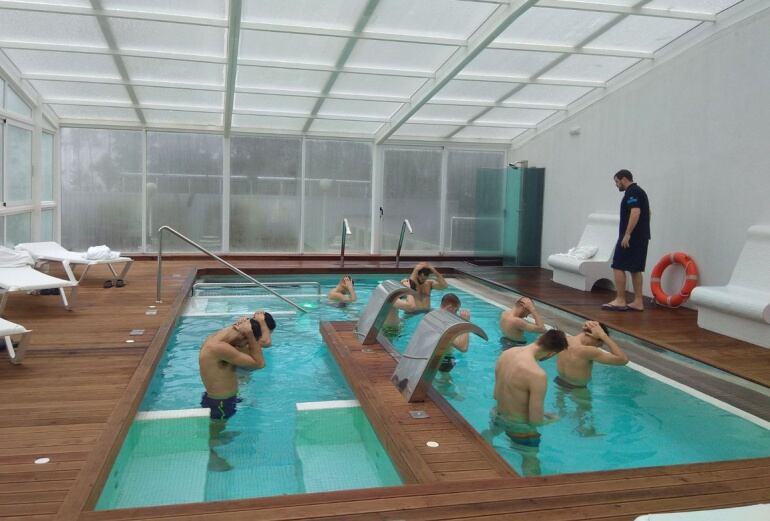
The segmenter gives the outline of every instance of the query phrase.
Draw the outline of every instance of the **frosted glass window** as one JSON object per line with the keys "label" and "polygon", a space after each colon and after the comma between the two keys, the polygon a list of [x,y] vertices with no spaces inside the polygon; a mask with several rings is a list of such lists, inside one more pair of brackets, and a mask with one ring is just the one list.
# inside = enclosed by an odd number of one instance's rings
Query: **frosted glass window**
{"label": "frosted glass window", "polygon": [[142,175],[142,131],[71,128],[62,128],[60,132],[61,221],[61,242],[68,249],[84,250],[91,246],[104,244],[117,251],[139,251],[141,247]]}
{"label": "frosted glass window", "polygon": [[41,213],[41,220],[40,241],[55,241],[54,222],[54,210],[42,210]]}
{"label": "frosted glass window", "polygon": [[505,96],[520,84],[514,83],[494,82],[459,80],[452,80],[445,85],[434,97],[432,101],[458,100],[471,101],[494,102]]}
{"label": "frosted glass window", "polygon": [[305,26],[343,30],[352,30],[367,4],[367,0],[325,0],[321,3],[316,0],[293,0],[289,3],[285,0],[244,0],[243,5],[242,22],[250,22],[297,26],[301,27]]}
{"label": "frosted glass window", "polygon": [[388,96],[405,98],[410,97],[425,83],[426,78],[417,78],[366,74],[340,73],[337,78],[331,90],[331,94],[355,94],[377,96]]}
{"label": "frosted glass window", "polygon": [[9,85],[6,90],[6,109],[10,112],[22,115],[26,117],[32,117],[31,109]]}
{"label": "frosted glass window", "polygon": [[149,58],[123,57],[122,59],[132,80],[160,81],[165,82],[177,82],[218,86],[224,86],[225,64],[172,60]]}
{"label": "frosted glass window", "polygon": [[239,65],[236,83],[237,88],[243,87],[267,89],[275,89],[319,93],[321,92],[331,73],[323,71],[318,71],[294,69],[288,69]]}
{"label": "frosted glass window", "polygon": [[479,118],[476,123],[498,123],[514,125],[535,125],[555,113],[554,111],[533,109],[507,108],[494,108]]}
{"label": "frosted glass window", "polygon": [[318,115],[351,116],[359,116],[385,119],[390,117],[398,110],[402,107],[402,103],[380,102],[353,100],[331,99],[326,99],[318,111]]}
{"label": "frosted glass window", "polygon": [[354,121],[336,120],[329,120],[315,119],[310,129],[313,132],[341,133],[362,134],[374,134],[382,127],[383,123],[375,122]]}
{"label": "frosted glass window", "polygon": [[438,149],[404,148],[393,148],[384,149],[383,190],[382,251],[392,252],[396,250],[403,220],[408,218],[412,225],[414,233],[405,236],[402,252],[413,251],[438,251],[440,247],[440,216],[442,152]]}
{"label": "frosted glass window", "polygon": [[[163,225],[168,225],[210,250],[221,250],[222,213],[223,139],[221,135],[182,133],[147,132],[147,246],[154,251],[158,249],[156,229]],[[195,249],[170,235],[167,242],[164,236],[164,251],[191,251]]]}
{"label": "frosted glass window", "polygon": [[242,30],[239,55],[239,59],[250,59],[297,63],[307,63],[333,66],[340,55],[348,39],[346,38],[260,31]]}
{"label": "frosted glass window", "polygon": [[6,247],[12,248],[19,244],[31,241],[31,212],[9,215],[5,215],[5,243]]}
{"label": "frosted glass window", "polygon": [[223,111],[224,103],[224,93],[211,90],[199,90],[155,87],[147,87],[135,86],[134,90],[141,104],[173,106],[202,107],[218,108]]}
{"label": "frosted glass window", "polygon": [[130,50],[147,50],[173,53],[192,54],[212,57],[221,57],[225,56],[226,32],[225,27],[217,27],[117,18],[108,18],[109,23],[119,49]]}
{"label": "frosted glass window", "polygon": [[[19,69],[26,74],[34,74],[38,73],[117,79],[122,79],[115,65],[113,57],[106,55],[47,51],[25,50],[5,49],[4,51]],[[107,50],[106,42],[102,47]]]}
{"label": "frosted glass window", "polygon": [[210,18],[222,20],[226,19],[226,4],[225,0],[165,0],[161,3],[156,0],[102,0],[101,4],[105,10],[113,9],[127,11],[137,11],[164,14],[172,14]]}
{"label": "frosted glass window", "polygon": [[233,136],[231,142],[230,246],[232,251],[273,252],[298,252],[300,228],[300,194],[301,151],[302,143],[301,138],[287,137]]}
{"label": "frosted glass window", "polygon": [[41,142],[41,201],[46,202],[54,201],[54,136],[43,131]]}
{"label": "frosted glass window", "polygon": [[448,136],[456,131],[461,127],[457,126],[426,124],[410,124],[408,123],[403,125],[395,132],[394,136],[398,137],[407,136],[419,137],[440,138]]}
{"label": "frosted glass window", "polygon": [[6,139],[4,181],[5,195],[4,200],[9,203],[21,203],[30,202],[32,198],[31,191],[32,161],[32,131],[8,124],[6,128]]}
{"label": "frosted glass window", "polygon": [[50,106],[60,118],[92,120],[125,121],[136,122],[138,119],[136,112],[133,108],[107,107],[84,105],[60,105],[54,104]]}
{"label": "frosted glass window", "polygon": [[502,50],[498,49],[485,49],[461,72],[460,77],[464,74],[470,74],[494,76],[503,76],[515,78],[529,78],[561,56],[557,53]]}
{"label": "frosted glass window", "polygon": [[355,67],[415,71],[434,72],[456,51],[457,47],[449,46],[373,40],[358,40],[345,66]]}
{"label": "frosted glass window", "polygon": [[372,147],[369,143],[316,139],[307,139],[306,144],[304,222],[304,249],[308,252],[340,252],[342,219],[348,219],[352,234],[346,238],[346,251],[370,251],[372,179]]}
{"label": "frosted glass window", "polygon": [[466,127],[459,131],[454,137],[460,138],[498,140],[510,140],[518,136],[527,131],[527,129],[519,128],[491,127]]}
{"label": "frosted glass window", "polygon": [[79,82],[45,81],[32,80],[33,85],[43,98],[48,99],[75,100],[83,100],[113,102],[130,103],[131,101],[129,97],[125,86],[102,83]]}
{"label": "frosted glass window", "polygon": [[590,42],[586,47],[592,49],[614,49],[645,52],[655,52],[701,23],[697,21],[657,18],[642,16],[628,16],[606,32]]}
{"label": "frosted glass window", "polygon": [[286,112],[309,115],[311,112],[316,102],[316,98],[293,96],[268,95],[241,93],[236,93],[234,101],[234,106],[235,110],[239,110],[243,109],[248,110]]}
{"label": "frosted glass window", "polygon": [[5,84],[4,80],[0,77],[0,108],[2,108],[5,106],[4,101]]}
{"label": "frosted glass window", "polygon": [[365,32],[381,32],[385,33],[452,38],[467,40],[473,33],[497,7],[492,4],[478,3],[455,0],[381,0],[371,17],[366,26]]}
{"label": "frosted glass window", "polygon": [[27,11],[4,9],[0,21],[0,33],[4,39],[11,41],[62,44],[95,47],[106,47],[106,43],[95,17],[36,11]]}
{"label": "frosted glass window", "polygon": [[5,218],[2,216],[0,216],[0,245],[7,246],[5,242]]}
{"label": "frosted glass window", "polygon": [[474,151],[462,151],[450,150],[448,154],[445,235],[445,249],[449,251],[473,252],[477,254],[499,254],[502,249],[503,210],[504,206],[504,164],[505,152]]}
{"label": "frosted glass window", "polygon": [[410,119],[410,121],[421,120],[433,120],[448,121],[464,123],[470,120],[484,110],[484,107],[472,106],[456,106],[450,105],[428,104],[419,109]]}
{"label": "frosted glass window", "polygon": [[589,87],[561,86],[553,85],[527,85],[503,102],[509,102],[543,104],[552,104],[556,106],[565,106],[577,100],[594,89]]}
{"label": "frosted glass window", "polygon": [[143,114],[148,123],[190,124],[198,125],[221,126],[223,117],[221,112],[194,112],[174,110],[165,110],[143,109]]}
{"label": "frosted glass window", "polygon": [[232,126],[241,128],[258,129],[289,130],[301,131],[305,124],[307,118],[261,116],[241,114],[233,114]]}
{"label": "frosted glass window", "polygon": [[518,43],[548,45],[554,45],[575,46],[618,16],[612,13],[602,13],[561,9],[554,9],[533,7],[528,10],[511,24],[495,41],[502,43]]}
{"label": "frosted glass window", "polygon": [[608,81],[617,75],[638,62],[639,60],[631,58],[627,58],[603,56],[579,55],[572,55],[549,71],[542,75],[543,79],[575,80],[598,81],[604,82]]}

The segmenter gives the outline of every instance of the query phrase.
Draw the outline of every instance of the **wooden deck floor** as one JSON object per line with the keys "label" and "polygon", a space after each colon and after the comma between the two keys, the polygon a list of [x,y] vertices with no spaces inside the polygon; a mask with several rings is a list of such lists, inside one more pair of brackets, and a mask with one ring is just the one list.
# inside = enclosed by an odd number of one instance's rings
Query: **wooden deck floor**
{"label": "wooden deck floor", "polygon": [[[144,313],[154,303],[154,262],[136,262],[125,288],[103,289],[96,272],[82,285],[76,311],[66,312],[57,296],[11,295],[5,317],[35,331],[25,362],[18,367],[0,360],[0,395],[5,413],[0,421],[0,518],[20,521],[145,519],[195,516],[195,520],[212,519],[455,519],[631,520],[643,513],[720,507],[770,501],[770,458],[719,463],[534,478],[502,478],[414,485],[401,487],[106,512],[82,512],[108,452],[103,448],[122,433],[135,408],[138,397],[154,367],[153,350],[161,348],[196,267],[209,269],[214,264],[201,260],[181,260],[164,263],[164,300],[155,316]],[[604,315],[597,307],[608,295],[601,292],[585,293],[554,285],[545,270],[476,268],[473,272],[509,285],[522,292],[590,318],[606,319],[610,325],[766,385],[770,384],[770,351],[697,329],[693,311],[653,309],[646,313]],[[239,267],[266,271],[336,269],[332,261],[248,261],[238,262]],[[381,270],[393,263],[348,262],[349,269]],[[50,457],[52,462],[41,466],[32,463],[38,457]],[[145,329],[144,335],[129,336],[130,329]]]}

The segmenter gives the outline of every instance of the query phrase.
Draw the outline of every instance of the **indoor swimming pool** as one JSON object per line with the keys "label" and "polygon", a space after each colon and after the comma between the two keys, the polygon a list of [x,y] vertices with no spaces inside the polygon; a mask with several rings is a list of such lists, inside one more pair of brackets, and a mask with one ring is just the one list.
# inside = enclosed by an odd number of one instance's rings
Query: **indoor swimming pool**
{"label": "indoor swimming pool", "polygon": [[[299,275],[260,278],[295,282],[277,290],[310,311],[303,315],[261,290],[205,287],[196,290],[182,313],[102,493],[96,509],[106,509],[219,500],[396,485],[402,481],[323,342],[319,330],[319,320],[356,320],[378,282],[395,275],[354,275],[359,302],[341,307],[327,303],[326,295],[339,279],[339,275]],[[770,456],[770,431],[766,422],[746,414],[736,415],[712,400],[707,401],[633,364],[621,368],[596,365],[590,389],[566,392],[550,382],[555,374],[555,359],[542,364],[550,377],[545,409],[557,413],[561,419],[541,428],[542,442],[538,449],[514,447],[504,434],[489,441],[519,475],[546,475]],[[202,390],[196,355],[205,336],[258,309],[269,310],[277,319],[272,348],[265,350],[266,368],[240,374],[240,404],[223,433],[210,437],[208,412],[199,410]],[[468,353],[455,353],[457,365],[449,375],[438,375],[433,385],[480,434],[489,426],[495,363],[502,350],[498,322],[501,307],[462,280],[449,279],[450,289],[432,292],[432,305],[437,307],[444,292],[456,292],[473,321],[487,331],[489,342],[472,336]],[[406,319],[400,334],[391,340],[396,350],[403,352],[421,317],[417,315]]]}

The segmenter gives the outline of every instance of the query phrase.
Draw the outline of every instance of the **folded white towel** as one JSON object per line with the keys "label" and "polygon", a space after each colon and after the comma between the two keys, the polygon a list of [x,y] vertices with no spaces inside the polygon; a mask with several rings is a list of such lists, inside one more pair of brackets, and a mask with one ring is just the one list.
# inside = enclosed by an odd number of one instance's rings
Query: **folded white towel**
{"label": "folded white towel", "polygon": [[598,247],[594,246],[577,246],[579,247],[574,247],[569,250],[566,255],[576,258],[580,260],[586,260],[591,258],[595,256],[598,251]]}
{"label": "folded white towel", "polygon": [[34,265],[35,263],[33,258],[28,252],[22,251],[17,251],[4,247],[0,246],[0,267],[5,268],[20,267]]}
{"label": "folded white towel", "polygon": [[114,260],[120,257],[120,252],[114,252],[110,250],[110,248],[105,245],[98,246],[89,247],[86,253],[85,258],[88,260]]}

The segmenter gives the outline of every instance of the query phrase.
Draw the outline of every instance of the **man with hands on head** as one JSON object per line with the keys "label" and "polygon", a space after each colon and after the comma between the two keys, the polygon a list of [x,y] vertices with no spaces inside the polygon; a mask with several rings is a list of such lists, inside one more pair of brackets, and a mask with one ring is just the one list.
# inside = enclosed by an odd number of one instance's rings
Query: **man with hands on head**
{"label": "man with hands on head", "polygon": [[201,377],[205,388],[201,401],[201,407],[210,409],[210,419],[215,420],[226,420],[235,414],[237,401],[238,385],[235,369],[240,368],[256,370],[265,367],[265,361],[262,350],[271,346],[271,332],[276,326],[275,320],[268,312],[258,311],[251,318],[245,317],[207,337],[202,346],[199,355],[199,365]]}
{"label": "man with hands on head", "polygon": [[[431,309],[430,297],[432,289],[437,289],[442,290],[447,288],[448,284],[444,278],[432,265],[427,262],[420,262],[414,268],[407,281],[409,285],[416,293],[416,295],[407,297],[407,306],[401,307],[406,311],[427,311]],[[431,278],[431,274],[435,276],[435,279]]]}
{"label": "man with hands on head", "polygon": [[[525,345],[529,342],[524,338],[524,332],[528,331],[540,333],[546,332],[544,322],[531,299],[524,297],[519,298],[511,309],[501,313],[499,324],[503,335],[501,342],[505,348],[520,345]],[[524,319],[529,315],[535,320],[534,324]]]}
{"label": "man with hands on head", "polygon": [[[585,388],[592,377],[593,362],[609,365],[626,365],[629,360],[626,354],[620,347],[609,335],[606,326],[596,321],[586,321],[583,325],[581,333],[577,335],[567,335],[568,348],[559,353],[557,359],[558,376],[553,381],[565,389]],[[607,347],[608,351],[601,349],[603,345]]]}
{"label": "man with hands on head", "polygon": [[357,296],[354,287],[353,279],[348,275],[344,275],[336,287],[329,292],[328,297],[329,301],[344,303],[351,303],[357,301]]}

